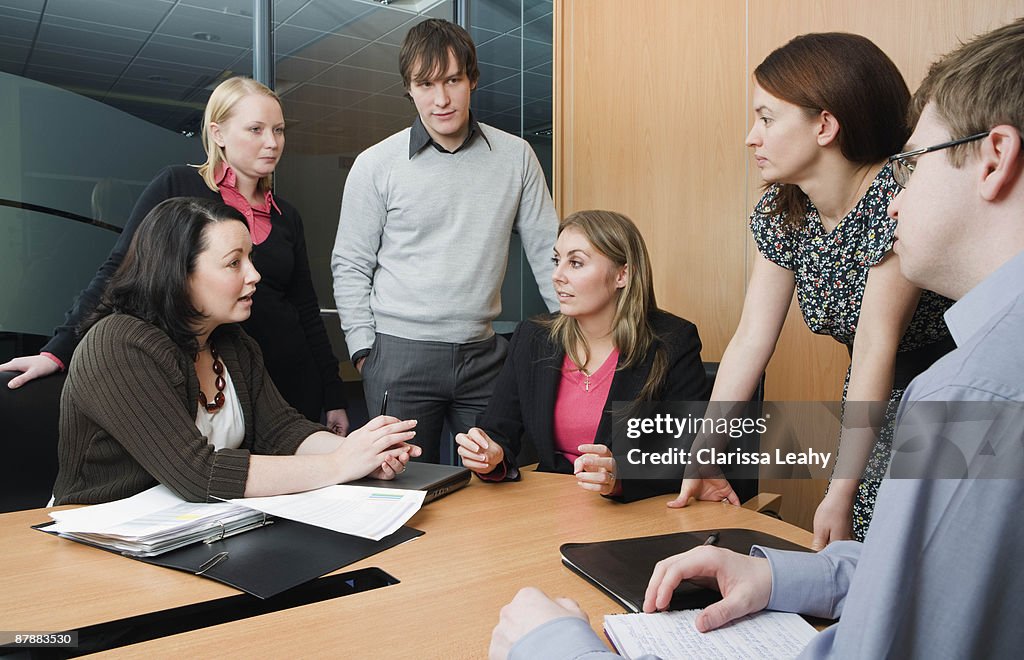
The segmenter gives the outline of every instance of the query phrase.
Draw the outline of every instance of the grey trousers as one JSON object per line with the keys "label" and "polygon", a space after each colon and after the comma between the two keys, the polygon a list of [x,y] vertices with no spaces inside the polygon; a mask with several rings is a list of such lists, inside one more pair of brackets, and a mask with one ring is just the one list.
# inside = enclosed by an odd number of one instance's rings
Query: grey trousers
{"label": "grey trousers", "polygon": [[384,392],[388,392],[387,413],[401,419],[414,419],[418,421],[414,443],[422,447],[424,454],[417,460],[434,463],[441,462],[441,435],[446,420],[453,433],[464,432],[477,423],[477,417],[486,407],[508,350],[508,341],[499,335],[477,342],[462,344],[405,339],[377,333],[374,345],[362,367],[363,387],[370,419],[379,414]]}

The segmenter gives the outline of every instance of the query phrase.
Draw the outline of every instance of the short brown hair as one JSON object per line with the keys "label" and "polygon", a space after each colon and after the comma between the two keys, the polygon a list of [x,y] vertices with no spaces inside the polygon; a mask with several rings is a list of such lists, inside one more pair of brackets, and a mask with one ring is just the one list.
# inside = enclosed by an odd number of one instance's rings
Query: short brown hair
{"label": "short brown hair", "polygon": [[[834,115],[840,126],[838,145],[843,156],[853,163],[864,165],[878,163],[902,148],[911,131],[904,122],[910,98],[909,90],[899,70],[887,55],[870,40],[860,35],[834,32],[802,34],[771,53],[753,72],[757,83],[771,95],[817,114],[824,110]],[[772,212],[785,213],[788,224],[800,223],[806,212],[807,197],[796,185],[782,184]]]}
{"label": "short brown hair", "polygon": [[[1024,17],[1011,23],[979,36],[936,61],[915,93],[908,114],[908,125],[915,126],[925,106],[931,101],[939,118],[945,123],[954,139],[983,132],[1002,124],[1011,125],[1024,134],[1024,106],[1021,101],[1024,96]],[[951,163],[958,168],[963,164],[969,151],[978,148],[978,143],[974,142],[949,149],[947,153]]]}
{"label": "short brown hair", "polygon": [[473,40],[465,29],[458,25],[442,19],[428,19],[411,28],[404,40],[399,55],[399,66],[404,86],[408,90],[414,80],[421,80],[442,74],[448,69],[449,53],[453,55],[470,81],[471,85],[475,86],[479,78],[479,71],[475,46]]}

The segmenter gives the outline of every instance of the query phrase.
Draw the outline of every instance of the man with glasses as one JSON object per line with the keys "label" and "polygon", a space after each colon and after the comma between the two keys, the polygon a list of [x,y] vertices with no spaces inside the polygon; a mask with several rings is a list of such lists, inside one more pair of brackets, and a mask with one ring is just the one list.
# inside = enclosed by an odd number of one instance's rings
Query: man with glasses
{"label": "man with glasses", "polygon": [[[1024,645],[1019,613],[1024,605],[1024,530],[1020,508],[1024,498],[1024,262],[1024,70],[1024,18],[973,40],[934,64],[914,98],[911,120],[916,126],[906,152],[890,158],[897,182],[905,189],[890,203],[889,214],[898,221],[895,246],[904,276],[918,285],[959,301],[944,316],[958,347],[912,381],[901,404],[890,477],[882,485],[865,543],[839,540],[819,553],[791,553],[755,547],[749,556],[707,546],[659,562],[647,590],[645,612],[667,607],[673,590],[683,579],[706,578],[717,583],[724,599],[704,610],[695,623],[704,632],[764,608],[842,619],[813,639],[801,657],[1015,657]],[[492,638],[492,657],[576,657],[608,653],[574,602],[553,601],[536,589],[525,589],[505,608]]]}

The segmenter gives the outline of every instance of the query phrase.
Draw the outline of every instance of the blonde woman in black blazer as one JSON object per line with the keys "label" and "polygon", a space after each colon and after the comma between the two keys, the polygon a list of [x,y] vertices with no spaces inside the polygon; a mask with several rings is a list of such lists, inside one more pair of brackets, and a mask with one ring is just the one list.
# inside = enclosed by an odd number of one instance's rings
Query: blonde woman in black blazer
{"label": "blonde woman in black blazer", "polygon": [[[575,474],[580,487],[626,502],[676,490],[679,480],[620,480],[612,452],[611,404],[616,401],[696,401],[708,398],[698,330],[691,322],[656,308],[649,255],[638,229],[626,216],[608,211],[581,211],[562,220],[554,252],[555,269],[552,280],[561,304],[560,313],[525,321],[517,327],[493,395],[477,427],[456,437],[463,463],[487,482],[519,479],[516,457],[524,440],[535,446],[541,471]],[[556,405],[561,387],[574,377],[589,380],[616,351],[617,357],[606,400],[595,413],[600,416],[593,437],[579,438],[579,457],[571,462],[555,441]]]}

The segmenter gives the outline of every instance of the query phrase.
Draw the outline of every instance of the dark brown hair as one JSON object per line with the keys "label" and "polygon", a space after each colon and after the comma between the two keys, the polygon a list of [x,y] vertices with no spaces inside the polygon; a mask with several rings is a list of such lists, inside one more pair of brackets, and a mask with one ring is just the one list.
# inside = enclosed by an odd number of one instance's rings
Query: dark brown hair
{"label": "dark brown hair", "polygon": [[[799,36],[772,52],[754,71],[755,80],[768,94],[805,109],[812,115],[826,110],[835,117],[840,127],[837,142],[843,156],[853,163],[863,165],[879,163],[902,148],[911,132],[905,122],[910,94],[902,75],[890,58],[866,37],[847,33],[813,33]],[[800,224],[805,216],[807,197],[796,185],[783,183],[769,214],[784,213],[788,224]]]}
{"label": "dark brown hair", "polygon": [[207,248],[206,229],[213,224],[226,221],[237,221],[247,227],[246,221],[240,212],[220,201],[197,198],[176,197],[165,200],[152,209],[141,222],[131,241],[123,261],[107,285],[100,304],[92,315],[82,323],[79,331],[82,335],[99,320],[113,313],[123,313],[142,319],[154,325],[167,334],[175,344],[187,354],[194,355],[198,349],[195,324],[204,317],[191,302],[188,279],[195,269],[198,255]]}
{"label": "dark brown hair", "polygon": [[404,40],[399,56],[399,66],[404,86],[408,90],[414,81],[427,79],[443,74],[447,69],[451,52],[474,88],[479,78],[479,71],[475,46],[468,32],[457,24],[441,19],[428,19],[411,28]]}

